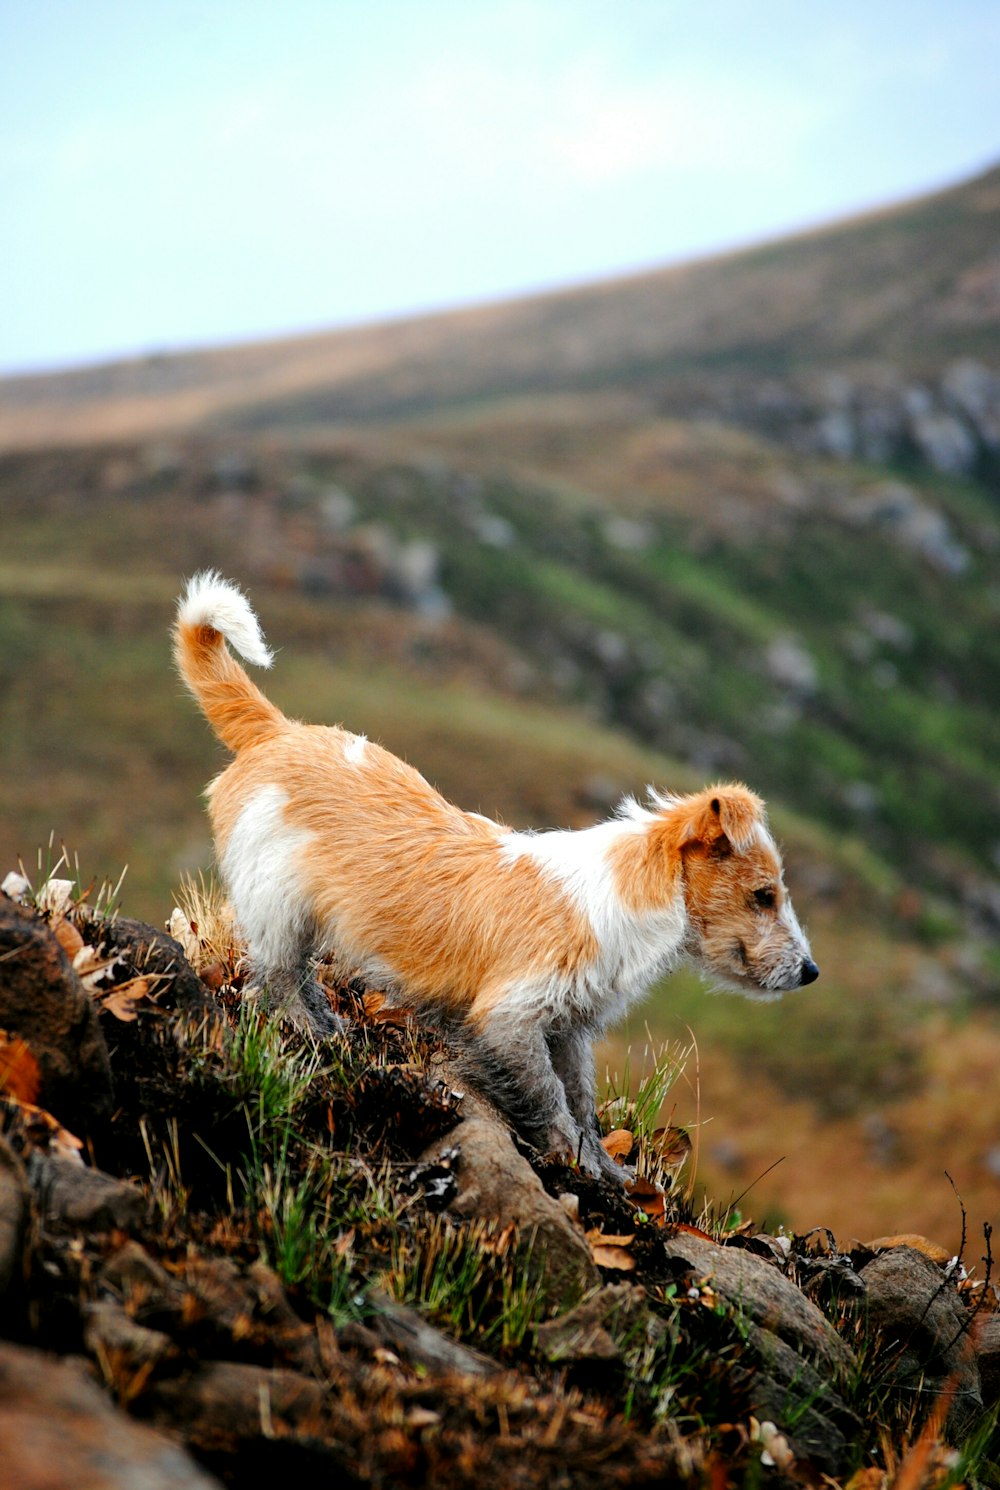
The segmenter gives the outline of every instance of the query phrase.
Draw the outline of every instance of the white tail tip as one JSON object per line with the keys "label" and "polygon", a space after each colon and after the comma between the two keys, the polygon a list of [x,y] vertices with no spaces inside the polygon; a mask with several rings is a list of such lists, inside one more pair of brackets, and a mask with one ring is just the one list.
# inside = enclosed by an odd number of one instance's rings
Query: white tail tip
{"label": "white tail tip", "polygon": [[205,570],[191,578],[178,604],[178,623],[185,626],[209,626],[221,633],[232,648],[250,663],[266,668],[272,666],[273,654],[267,646],[258,620],[247,598],[238,587],[213,570]]}

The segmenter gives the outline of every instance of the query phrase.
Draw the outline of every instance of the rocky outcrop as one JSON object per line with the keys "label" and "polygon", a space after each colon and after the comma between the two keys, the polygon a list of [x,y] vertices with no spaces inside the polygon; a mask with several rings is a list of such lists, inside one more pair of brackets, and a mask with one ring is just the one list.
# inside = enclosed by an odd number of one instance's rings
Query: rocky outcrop
{"label": "rocky outcrop", "polygon": [[[30,1052],[49,1048],[42,1011],[50,1007],[65,1061],[95,1036],[78,998],[100,1007],[121,1072],[117,1110],[98,1150],[77,1150],[57,1119],[8,1089],[3,1105],[9,1142],[0,1141],[0,1336],[0,1421],[6,1486],[191,1486],[269,1474],[337,1475],[338,1483],[442,1482],[473,1485],[517,1469],[518,1485],[551,1484],[554,1454],[566,1486],[600,1483],[704,1482],[704,1442],[675,1426],[704,1414],[712,1392],[729,1455],[777,1467],[794,1484],[847,1475],[870,1428],[856,1381],[873,1363],[857,1355],[832,1320],[869,1333],[880,1391],[937,1420],[953,1442],[977,1426],[999,1391],[997,1314],[976,1313],[952,1269],[898,1236],[842,1256],[827,1232],[802,1241],[741,1232],[713,1238],[688,1222],[679,1199],[647,1183],[629,1191],[528,1150],[475,1091],[455,1092],[446,1051],[368,989],[329,983],[346,1030],[312,1054],[298,1035],[240,1023],[239,974],[230,966],[213,1000],[176,939],[124,918],[81,925],[109,982],[81,987],[43,914],[1,903],[19,955],[0,965],[0,995],[16,1013],[31,986],[43,990],[23,1039]],[[49,1087],[72,1110],[73,1088]],[[138,1156],[148,1159],[148,1178],[133,1178]],[[455,1295],[466,1301],[442,1323]]]}
{"label": "rocky outcrop", "polygon": [[119,1490],[218,1490],[220,1482],[205,1471],[174,1441],[125,1415],[90,1377],[82,1363],[61,1362],[46,1353],[0,1341],[0,1435],[4,1490]]}
{"label": "rocky outcrop", "polygon": [[85,990],[71,962],[45,919],[0,893],[0,1029],[25,1041],[42,1076],[39,1102],[69,1128],[84,1134],[108,1117],[112,1104],[112,1081],[108,1053],[95,1006]]}

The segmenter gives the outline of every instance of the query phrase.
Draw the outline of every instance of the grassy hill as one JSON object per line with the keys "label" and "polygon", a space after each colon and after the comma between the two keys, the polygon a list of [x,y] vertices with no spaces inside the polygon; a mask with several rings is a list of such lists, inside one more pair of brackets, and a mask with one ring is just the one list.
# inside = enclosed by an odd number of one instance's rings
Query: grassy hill
{"label": "grassy hill", "polygon": [[718,776],[742,776],[768,796],[824,974],[814,993],[764,1010],[706,997],[692,980],[674,979],[627,1031],[635,1047],[694,1028],[701,1051],[701,1088],[679,1120],[703,1119],[703,1180],[737,1194],[784,1155],[746,1204],[797,1224],[957,1234],[961,1216],[943,1169],[952,1173],[974,1218],[995,1211],[1000,893],[1000,718],[997,707],[1000,520],[994,429],[1000,171],[939,196],[736,256],[531,301],[374,328],[0,383],[0,863],[31,862],[52,831],[80,852],[82,872],[116,876],[129,861],[128,910],[162,922],[181,873],[209,862],[199,792],[221,757],[169,669],[166,632],[181,577],[208,563],[248,584],[280,656],[270,686],[284,708],[312,719],[341,718],[407,756],[457,800],[521,824],[583,824],[650,780],[684,788]]}

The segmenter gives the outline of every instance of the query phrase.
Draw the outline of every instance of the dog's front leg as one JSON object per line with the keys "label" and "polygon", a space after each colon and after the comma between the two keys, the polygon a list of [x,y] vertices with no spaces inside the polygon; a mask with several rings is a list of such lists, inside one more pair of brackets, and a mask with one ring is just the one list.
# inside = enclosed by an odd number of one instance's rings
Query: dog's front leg
{"label": "dog's front leg", "polygon": [[600,1174],[611,1177],[622,1184],[634,1173],[626,1167],[617,1164],[601,1144],[601,1129],[596,1107],[596,1079],[592,1040],[585,1030],[549,1034],[548,1043],[553,1066],[563,1085],[568,1105],[584,1135],[584,1146],[590,1162],[586,1167],[593,1170],[595,1166]]}
{"label": "dog's front leg", "polygon": [[554,1068],[544,1029],[538,1018],[515,1019],[501,1007],[474,1033],[469,1032],[463,1042],[462,1063],[471,1081],[503,1111],[520,1133],[542,1152],[558,1152],[571,1162],[579,1159],[588,1172],[597,1173],[597,1163],[591,1151],[592,1135],[585,1131],[569,1107],[564,1086]]}

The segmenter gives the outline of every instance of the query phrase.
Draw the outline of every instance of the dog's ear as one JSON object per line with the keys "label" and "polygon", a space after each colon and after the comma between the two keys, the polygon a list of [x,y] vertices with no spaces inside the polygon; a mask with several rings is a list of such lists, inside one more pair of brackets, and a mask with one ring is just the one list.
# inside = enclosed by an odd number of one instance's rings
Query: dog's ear
{"label": "dog's ear", "polygon": [[727,846],[738,853],[746,851],[753,843],[758,828],[764,822],[764,805],[760,798],[741,785],[731,784],[714,787],[685,800],[687,812],[680,837],[680,847],[700,845],[716,852],[724,852]]}

